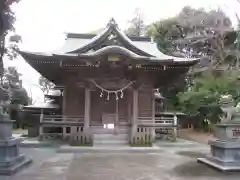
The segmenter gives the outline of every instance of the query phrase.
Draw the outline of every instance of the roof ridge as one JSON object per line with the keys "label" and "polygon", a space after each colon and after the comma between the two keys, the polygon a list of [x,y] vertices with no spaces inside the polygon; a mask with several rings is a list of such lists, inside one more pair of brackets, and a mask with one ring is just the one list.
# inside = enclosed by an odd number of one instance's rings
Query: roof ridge
{"label": "roof ridge", "polygon": [[[98,35],[99,34],[87,33],[65,33],[67,34],[67,38],[72,39],[70,38],[75,39],[91,39]],[[133,41],[140,41],[147,42],[151,42],[151,37],[149,36],[137,36],[127,35],[127,37]]]}

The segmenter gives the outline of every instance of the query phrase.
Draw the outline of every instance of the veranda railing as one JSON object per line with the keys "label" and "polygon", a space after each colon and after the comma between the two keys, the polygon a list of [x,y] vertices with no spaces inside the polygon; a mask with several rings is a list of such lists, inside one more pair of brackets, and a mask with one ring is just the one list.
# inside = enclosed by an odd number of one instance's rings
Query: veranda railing
{"label": "veranda railing", "polygon": [[133,135],[131,137],[131,143],[134,144],[151,144],[153,141],[155,134],[158,133],[159,130],[163,130],[163,129],[168,132],[169,132],[168,135],[171,134],[175,141],[177,134],[177,120],[172,117],[154,117],[156,118],[148,117],[138,117],[137,126],[137,128]]}
{"label": "veranda railing", "polygon": [[[41,139],[51,139],[55,138],[60,137],[65,140],[66,139],[70,140],[72,143],[83,144],[91,144],[92,142],[92,137],[91,133],[88,132],[90,131],[85,131],[84,126],[84,117],[82,116],[71,116],[51,115],[41,115],[40,120],[40,128],[39,132]],[[51,132],[51,133],[43,131],[47,128],[61,128],[62,132],[61,133]]]}

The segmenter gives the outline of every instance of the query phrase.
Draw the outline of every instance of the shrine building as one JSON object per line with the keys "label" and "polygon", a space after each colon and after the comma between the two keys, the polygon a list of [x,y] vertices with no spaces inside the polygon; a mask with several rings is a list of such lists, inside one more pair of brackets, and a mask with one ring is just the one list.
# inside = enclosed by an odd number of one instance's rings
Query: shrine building
{"label": "shrine building", "polygon": [[[40,119],[40,134],[41,138],[53,137],[58,136],[71,142],[78,142],[84,144],[94,144],[95,139],[102,134],[109,134],[116,137],[122,137],[126,143],[135,144],[147,144],[152,142],[154,134],[155,120],[155,89],[172,82],[181,75],[188,72],[189,68],[198,62],[198,59],[194,59],[174,57],[166,55],[159,51],[156,45],[150,37],[141,36],[139,37],[128,36],[121,31],[114,19],[111,19],[104,30],[97,35],[89,34],[78,34],[68,33],[64,44],[60,49],[50,52],[36,52],[18,51],[25,60],[30,65],[43,76],[55,84],[57,89],[61,91],[60,114],[56,115],[46,115],[42,112]],[[57,133],[49,133],[48,128],[61,128]]]}

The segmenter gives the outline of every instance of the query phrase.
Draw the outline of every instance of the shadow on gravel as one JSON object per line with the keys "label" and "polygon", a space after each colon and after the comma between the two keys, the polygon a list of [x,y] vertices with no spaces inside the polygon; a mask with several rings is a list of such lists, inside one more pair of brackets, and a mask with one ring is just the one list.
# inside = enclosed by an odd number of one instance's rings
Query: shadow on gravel
{"label": "shadow on gravel", "polygon": [[206,154],[201,152],[191,151],[179,151],[175,153],[182,156],[185,156],[191,158],[202,158],[206,156]]}

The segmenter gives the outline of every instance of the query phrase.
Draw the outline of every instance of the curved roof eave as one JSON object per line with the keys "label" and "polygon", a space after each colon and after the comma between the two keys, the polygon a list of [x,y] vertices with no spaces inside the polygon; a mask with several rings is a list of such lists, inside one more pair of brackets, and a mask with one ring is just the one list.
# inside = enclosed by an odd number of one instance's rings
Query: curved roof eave
{"label": "curved roof eave", "polygon": [[122,54],[135,59],[143,59],[148,58],[150,57],[142,56],[141,56],[123,47],[115,45],[111,45],[113,46],[107,46],[97,50],[98,51],[84,53],[80,54],[76,53],[66,54],[53,54],[56,55],[68,56],[89,57],[95,57],[113,53]]}
{"label": "curved roof eave", "polygon": [[31,66],[38,72],[41,74],[43,74],[40,71],[34,64],[35,61],[49,61],[47,62],[51,61],[51,63],[55,63],[56,61],[56,59],[52,54],[46,53],[33,52],[23,51],[18,50],[18,52],[27,63]]}
{"label": "curved roof eave", "polygon": [[147,61],[151,63],[163,63],[175,65],[183,65],[181,64],[188,65],[192,65],[196,64],[199,60],[200,59],[192,59],[178,58],[170,56],[165,56],[161,58],[157,57],[153,57],[141,56],[123,47],[119,46],[108,46],[100,49],[94,52],[90,52],[82,54],[78,54],[74,53],[70,54],[57,54],[33,52],[22,51],[18,51],[21,56],[27,61],[31,61],[31,59],[46,60],[46,57],[51,58],[56,60],[57,59],[53,57],[68,57],[73,58],[77,57],[86,58],[92,58],[111,53],[117,53],[122,54],[136,60],[143,60]]}
{"label": "curved roof eave", "polygon": [[113,53],[121,54],[126,56],[132,59],[137,60],[146,60],[150,62],[166,62],[170,63],[173,62],[173,59],[160,59],[156,57],[141,56],[125,48],[120,46],[117,46],[113,45],[115,46],[110,46],[104,47],[98,50],[97,51],[80,54],[75,53],[69,54],[54,54],[54,56],[65,57],[73,57],[71,58],[79,57],[83,58],[96,57]]}
{"label": "curved roof eave", "polygon": [[68,57],[73,58],[77,57],[84,58],[91,58],[100,56],[106,54],[113,52],[111,53],[119,53],[129,57],[135,60],[138,60],[147,61],[150,63],[161,63],[175,65],[193,65],[199,62],[199,59],[194,59],[180,58],[168,56],[165,56],[161,58],[155,57],[151,57],[141,56],[127,49],[120,46],[108,46],[94,52],[90,52],[82,54],[54,54],[48,53],[32,52],[22,51],[18,51],[21,56],[28,62],[32,60],[47,60],[46,57],[51,59],[57,60],[56,56],[63,57]]}
{"label": "curved roof eave", "polygon": [[19,50],[17,51],[24,59],[27,58],[28,56],[32,56],[35,57],[33,56],[38,57],[53,57],[53,54],[51,53],[40,52],[36,52],[24,51]]}
{"label": "curved roof eave", "polygon": [[84,58],[89,57],[97,57],[103,55],[105,55],[111,53],[115,53],[122,54],[129,57],[133,59],[140,60],[147,60],[150,62],[166,62],[176,64],[194,64],[198,62],[200,60],[197,58],[193,59],[195,58],[190,59],[186,58],[180,58],[169,56],[163,56],[162,58],[156,57],[141,56],[123,47],[113,45],[115,46],[110,46],[104,47],[96,51],[92,52],[85,53],[81,54],[74,53],[70,54],[54,54],[54,56],[69,57],[80,57]]}

